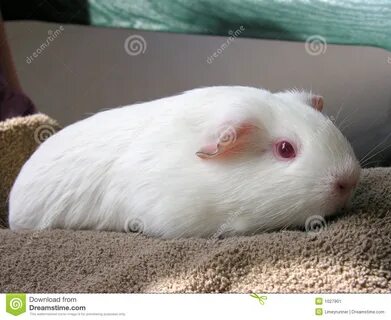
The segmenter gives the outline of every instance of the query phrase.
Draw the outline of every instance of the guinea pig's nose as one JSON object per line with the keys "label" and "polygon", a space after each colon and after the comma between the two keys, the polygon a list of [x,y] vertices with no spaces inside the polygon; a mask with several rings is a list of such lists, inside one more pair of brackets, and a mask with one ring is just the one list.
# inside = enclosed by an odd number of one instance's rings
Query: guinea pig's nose
{"label": "guinea pig's nose", "polygon": [[336,186],[338,191],[338,192],[343,193],[344,193],[350,190],[349,184],[344,181],[338,181]]}
{"label": "guinea pig's nose", "polygon": [[348,178],[343,179],[339,178],[341,179],[337,179],[335,183],[335,188],[338,194],[343,195],[343,196],[348,194],[355,188],[357,184],[357,180],[353,179],[346,179]]}

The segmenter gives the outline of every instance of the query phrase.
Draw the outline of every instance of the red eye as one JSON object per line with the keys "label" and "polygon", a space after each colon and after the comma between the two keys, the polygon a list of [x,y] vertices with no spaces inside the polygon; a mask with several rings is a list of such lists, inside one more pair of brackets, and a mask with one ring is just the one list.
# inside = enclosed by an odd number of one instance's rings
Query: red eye
{"label": "red eye", "polygon": [[293,146],[290,142],[286,141],[280,141],[275,144],[275,146],[274,151],[277,156],[278,157],[287,160],[295,158],[296,154],[295,148]]}

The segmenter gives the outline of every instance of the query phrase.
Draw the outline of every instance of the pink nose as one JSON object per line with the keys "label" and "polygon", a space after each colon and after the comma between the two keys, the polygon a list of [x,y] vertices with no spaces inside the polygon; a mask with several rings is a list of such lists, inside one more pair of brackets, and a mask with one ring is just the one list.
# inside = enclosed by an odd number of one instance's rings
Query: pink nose
{"label": "pink nose", "polygon": [[357,180],[355,179],[338,179],[335,184],[335,188],[338,194],[345,196],[351,192],[356,186],[357,184]]}

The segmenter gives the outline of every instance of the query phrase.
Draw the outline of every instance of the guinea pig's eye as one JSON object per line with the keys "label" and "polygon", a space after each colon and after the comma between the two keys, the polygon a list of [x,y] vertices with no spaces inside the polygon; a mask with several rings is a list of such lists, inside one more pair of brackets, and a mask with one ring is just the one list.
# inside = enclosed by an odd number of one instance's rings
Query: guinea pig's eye
{"label": "guinea pig's eye", "polygon": [[296,154],[295,148],[293,146],[290,142],[283,140],[282,141],[278,141],[274,146],[274,152],[277,157],[282,159],[287,160],[295,158]]}

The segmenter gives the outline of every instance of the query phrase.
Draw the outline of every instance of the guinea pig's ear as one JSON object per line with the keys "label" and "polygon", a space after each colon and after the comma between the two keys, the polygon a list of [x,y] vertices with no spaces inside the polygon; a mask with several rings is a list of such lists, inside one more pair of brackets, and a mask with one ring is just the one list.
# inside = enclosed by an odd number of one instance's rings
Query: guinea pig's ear
{"label": "guinea pig's ear", "polygon": [[276,93],[276,95],[284,99],[291,98],[295,98],[300,100],[304,103],[308,105],[313,107],[315,109],[320,112],[323,110],[324,102],[324,100],[322,96],[314,94],[309,92],[303,91],[298,91],[294,90],[292,91],[288,91],[280,92]]}
{"label": "guinea pig's ear", "polygon": [[238,152],[244,148],[250,141],[252,133],[257,127],[253,124],[247,121],[245,121],[238,123],[227,123],[219,127],[212,136],[196,153],[197,156],[203,159],[210,159],[219,157],[223,156],[228,156]]}
{"label": "guinea pig's ear", "polygon": [[312,95],[311,93],[311,106],[315,109],[321,112],[323,109],[324,104],[324,100],[322,96],[318,95]]}

